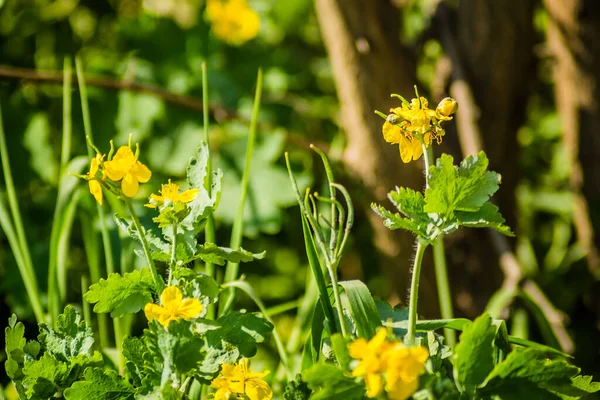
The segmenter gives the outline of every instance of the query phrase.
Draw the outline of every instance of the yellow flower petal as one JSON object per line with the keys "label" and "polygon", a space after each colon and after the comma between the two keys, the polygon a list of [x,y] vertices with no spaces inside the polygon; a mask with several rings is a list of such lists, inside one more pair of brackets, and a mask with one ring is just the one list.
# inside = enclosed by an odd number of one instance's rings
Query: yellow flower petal
{"label": "yellow flower petal", "polygon": [[127,173],[124,177],[121,184],[121,189],[124,195],[131,198],[137,194],[139,190],[139,184],[135,177],[131,173]]}
{"label": "yellow flower petal", "polygon": [[203,307],[199,300],[193,298],[189,298],[182,301],[179,306],[177,310],[177,316],[187,320],[195,318],[201,313]]}
{"label": "yellow flower petal", "polygon": [[179,196],[179,201],[186,203],[188,203],[195,199],[199,191],[198,189],[192,189],[182,192]]}
{"label": "yellow flower petal", "polygon": [[382,130],[383,135],[386,142],[393,144],[399,143],[404,135],[401,130],[399,126],[394,125],[387,121],[385,121]]}
{"label": "yellow flower petal", "polygon": [[135,156],[133,152],[129,146],[121,146],[117,151],[115,155],[112,160],[112,162],[118,162],[125,161],[128,163],[133,163],[135,160]]}
{"label": "yellow flower petal", "polygon": [[268,384],[264,381],[260,379],[249,379],[246,383],[245,393],[250,400],[270,400],[273,394],[272,390]]}
{"label": "yellow flower petal", "polygon": [[367,389],[367,396],[370,398],[374,398],[378,396],[382,392],[383,388],[383,380],[382,376],[378,373],[375,373],[366,375],[365,381]]}
{"label": "yellow flower petal", "polygon": [[149,181],[151,177],[152,173],[151,172],[145,165],[138,161],[132,166],[130,173],[135,177],[137,181],[141,183],[145,183]]}
{"label": "yellow flower petal", "polygon": [[401,382],[390,390],[387,391],[389,400],[405,400],[411,397],[415,393],[418,388],[419,384],[419,379],[411,382],[405,383]]}
{"label": "yellow flower petal", "polygon": [[413,158],[413,148],[410,141],[403,135],[401,141],[400,139],[399,148],[401,158],[404,163],[409,163]]}
{"label": "yellow flower petal", "polygon": [[144,308],[144,312],[146,317],[149,321],[152,321],[158,319],[162,316],[164,312],[163,308],[158,305],[154,303],[147,303]]}
{"label": "yellow flower petal", "polygon": [[107,177],[112,180],[115,181],[120,181],[125,176],[126,172],[126,171],[121,168],[120,168],[111,161],[106,161],[105,166],[104,172],[105,172]]}
{"label": "yellow flower petal", "polygon": [[350,344],[349,349],[349,355],[354,358],[357,359],[361,359],[365,357],[365,356],[368,352],[368,346],[367,341],[363,338],[358,338]]}
{"label": "yellow flower petal", "polygon": [[90,192],[94,197],[99,204],[102,205],[103,200],[103,196],[101,184],[96,180],[90,180],[88,183]]}
{"label": "yellow flower petal", "polygon": [[440,101],[440,102],[436,108],[436,111],[440,113],[441,115],[445,117],[449,117],[456,112],[458,107],[458,103],[453,98],[447,97]]}
{"label": "yellow flower petal", "polygon": [[176,286],[167,286],[163,291],[161,295],[161,302],[163,307],[167,308],[176,307],[182,302],[183,296],[182,291]]}

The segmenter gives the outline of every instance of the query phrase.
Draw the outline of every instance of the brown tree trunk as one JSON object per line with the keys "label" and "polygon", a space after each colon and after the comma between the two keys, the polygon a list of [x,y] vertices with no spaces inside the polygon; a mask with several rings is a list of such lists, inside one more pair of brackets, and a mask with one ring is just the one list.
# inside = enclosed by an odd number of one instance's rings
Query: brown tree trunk
{"label": "brown tree trunk", "polygon": [[600,230],[600,213],[595,211],[595,218],[590,219],[589,210],[596,210],[600,209],[600,106],[598,102],[600,98],[600,8],[596,0],[544,0],[545,5],[550,17],[547,30],[547,43],[553,59],[553,71],[555,78],[555,91],[557,108],[561,117],[561,122],[570,171],[570,185],[576,197],[574,208],[574,221],[579,241],[586,250],[589,270],[597,274],[600,267],[597,251],[598,241],[594,239],[594,232]]}
{"label": "brown tree trunk", "polygon": [[[524,121],[527,102],[535,77],[533,10],[535,5],[533,0],[463,0],[453,14],[443,3],[439,6],[438,17],[443,27],[440,38],[452,62],[453,82],[450,94],[456,97],[459,102],[459,110],[456,117],[458,128],[463,129],[471,123],[461,123],[466,114],[475,115],[478,131],[482,133],[480,142],[467,144],[461,136],[463,153],[476,153],[478,145],[485,150],[490,160],[490,168],[502,174],[502,184],[494,199],[510,226],[515,227],[515,188],[519,178],[519,156],[517,140],[517,130]],[[471,317],[479,314],[493,292],[501,286],[502,280],[497,254],[487,236],[471,229],[449,238],[447,254],[450,266],[450,275],[459,311]],[[460,111],[461,101],[464,107],[475,107],[474,112]],[[457,143],[452,143],[452,137],[448,134],[451,147],[459,154]],[[470,88],[472,98],[464,98],[465,88]]]}
{"label": "brown tree trunk", "polygon": [[[390,145],[383,140],[381,131],[383,120],[373,112],[377,109],[386,113],[391,106],[397,106],[398,101],[390,98],[390,93],[399,93],[409,97],[414,91],[413,86],[416,82],[414,55],[398,41],[400,15],[398,9],[388,0],[314,0],[322,34],[334,72],[341,108],[339,119],[347,137],[347,146],[343,156],[344,165],[353,178],[362,183],[367,189],[362,206],[371,223],[374,244],[380,254],[379,263],[384,272],[393,283],[395,291],[403,296],[408,286],[408,273],[414,239],[406,233],[392,232],[383,226],[381,219],[368,209],[371,201],[389,205],[385,195],[395,187],[401,185],[420,189],[423,184],[422,163],[401,164],[398,147]],[[419,310],[427,315],[438,313],[434,300]],[[436,290],[432,280],[424,280],[423,293],[432,293]]]}

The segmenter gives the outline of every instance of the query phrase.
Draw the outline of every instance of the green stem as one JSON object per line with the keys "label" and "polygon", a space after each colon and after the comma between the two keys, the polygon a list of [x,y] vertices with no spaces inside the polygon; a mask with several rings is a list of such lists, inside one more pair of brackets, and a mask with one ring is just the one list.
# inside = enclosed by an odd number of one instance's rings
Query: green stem
{"label": "green stem", "polygon": [[417,241],[417,246],[414,261],[412,275],[411,287],[409,305],[409,309],[408,332],[405,338],[406,345],[414,345],[415,339],[417,316],[418,295],[419,287],[420,275],[423,257],[427,244]]}
{"label": "green stem", "polygon": [[336,305],[336,310],[338,314],[339,321],[342,335],[344,338],[348,338],[348,332],[347,330],[343,312],[343,308],[341,302],[341,298],[339,294],[339,288],[337,276],[337,272],[336,268],[332,265],[328,264],[327,269],[329,273],[332,284],[333,292]]}
{"label": "green stem", "polygon": [[85,322],[90,328],[92,325],[91,312],[89,302],[85,301],[83,297],[87,291],[89,286],[90,286],[89,279],[85,274],[81,276],[81,284],[82,304],[82,308]]}
{"label": "green stem", "polygon": [[14,224],[10,222],[10,217],[3,218],[6,222],[1,225],[8,237],[7,228],[17,233],[15,234],[11,244],[15,258],[19,257],[22,263],[18,263],[20,272],[24,283],[35,315],[38,322],[44,322],[45,318],[42,303],[39,294],[37,280],[30,253],[20,213],[16,191],[12,177],[4,131],[1,110],[0,111],[0,156],[2,168],[3,169],[8,201]]}
{"label": "green stem", "polygon": [[134,209],[131,199],[124,197],[124,200],[138,234],[138,236],[142,245],[143,251],[152,274],[155,284],[157,293],[161,294],[165,286],[164,282],[158,273],[150,252],[149,245],[146,238],[143,228],[137,215]]}
{"label": "green stem", "polygon": [[[207,165],[207,177],[205,188],[207,191],[210,198],[211,195],[212,176],[210,150],[209,125],[208,85],[207,72],[206,63],[202,63],[202,92],[204,140],[206,144],[208,152]],[[210,243],[215,243],[216,239],[214,216],[212,212],[208,216],[205,231],[205,242]],[[215,268],[214,264],[210,262],[205,262],[206,274],[215,279]],[[208,308],[207,319],[214,319],[215,313],[215,304],[211,303]]]}
{"label": "green stem", "polygon": [[[94,142],[88,103],[87,88],[83,71],[83,66],[79,57],[75,57],[76,74],[79,88],[83,122],[86,138],[90,138],[86,142],[88,157],[90,161],[94,156],[94,151],[90,142]],[[100,204],[96,204],[100,229],[102,240],[107,275],[115,272],[112,247],[107,225],[106,227],[104,210]],[[120,335],[117,325],[114,326],[115,343],[119,339]],[[98,318],[98,324],[106,324],[107,318]],[[103,326],[102,330],[107,330],[107,326]]]}
{"label": "green stem", "polygon": [[17,236],[10,220],[10,217],[8,211],[5,207],[3,199],[0,196],[0,226],[7,238],[14,256],[30,302],[36,318],[37,322],[45,322],[43,309],[41,300],[39,296],[39,291],[35,279],[31,279],[28,267],[22,253]]}
{"label": "green stem", "polygon": [[[441,318],[446,319],[450,319],[454,318],[452,299],[447,269],[443,235],[441,233],[434,242],[433,246],[434,264],[437,286]],[[429,173],[433,160],[433,150],[431,145],[427,149],[423,144],[426,180],[426,187],[429,188]],[[444,329],[444,334],[447,344],[452,348],[456,342],[456,332],[450,329]]]}
{"label": "green stem", "polygon": [[[176,253],[177,239],[178,225],[173,223],[172,230],[173,237],[172,241],[172,245],[170,263],[170,268],[173,269],[176,265]],[[168,283],[169,285],[170,283],[170,278]]]}
{"label": "green stem", "polygon": [[[241,192],[235,221],[232,230],[230,245],[231,249],[237,249],[241,246],[243,229],[245,201],[247,196],[250,174],[250,170],[254,147],[256,139],[256,128],[260,106],[262,91],[262,70],[259,69],[257,79],[253,111],[249,132],[244,170],[241,182]],[[223,315],[227,307],[231,305],[235,297],[235,291],[231,289],[222,295],[219,305],[219,315]],[[225,270],[224,282],[230,282],[237,279],[239,270],[239,263],[228,262]]]}
{"label": "green stem", "polygon": [[[444,319],[454,319],[452,300],[448,276],[443,237],[441,234],[433,244],[433,249],[434,263],[441,318]],[[454,330],[445,328],[444,333],[447,345],[453,347],[456,343],[456,333]]]}

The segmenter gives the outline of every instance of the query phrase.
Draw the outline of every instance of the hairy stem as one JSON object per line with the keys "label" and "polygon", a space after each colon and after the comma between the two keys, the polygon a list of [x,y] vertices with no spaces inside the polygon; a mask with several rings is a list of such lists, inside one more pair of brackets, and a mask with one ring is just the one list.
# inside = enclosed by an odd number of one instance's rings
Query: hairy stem
{"label": "hairy stem", "polygon": [[418,295],[420,275],[423,257],[427,244],[418,241],[414,261],[412,275],[411,287],[409,303],[409,309],[408,332],[405,338],[406,345],[414,345],[415,339],[417,316]]}

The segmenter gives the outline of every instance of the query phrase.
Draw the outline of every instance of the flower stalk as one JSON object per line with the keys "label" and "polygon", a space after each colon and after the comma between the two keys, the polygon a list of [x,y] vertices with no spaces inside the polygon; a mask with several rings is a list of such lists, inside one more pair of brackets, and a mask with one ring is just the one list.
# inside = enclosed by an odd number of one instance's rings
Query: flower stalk
{"label": "flower stalk", "polygon": [[417,241],[417,246],[413,266],[409,304],[409,310],[408,331],[404,342],[409,346],[415,345],[415,340],[417,316],[418,294],[421,269],[424,252],[428,244],[421,241]]}
{"label": "flower stalk", "polygon": [[145,256],[152,274],[155,284],[155,288],[157,292],[161,293],[165,287],[165,283],[158,273],[150,252],[149,245],[147,240],[142,226],[133,206],[131,199],[125,196],[123,198],[125,202],[127,208],[132,218],[134,225],[136,228],[143,250]]}

